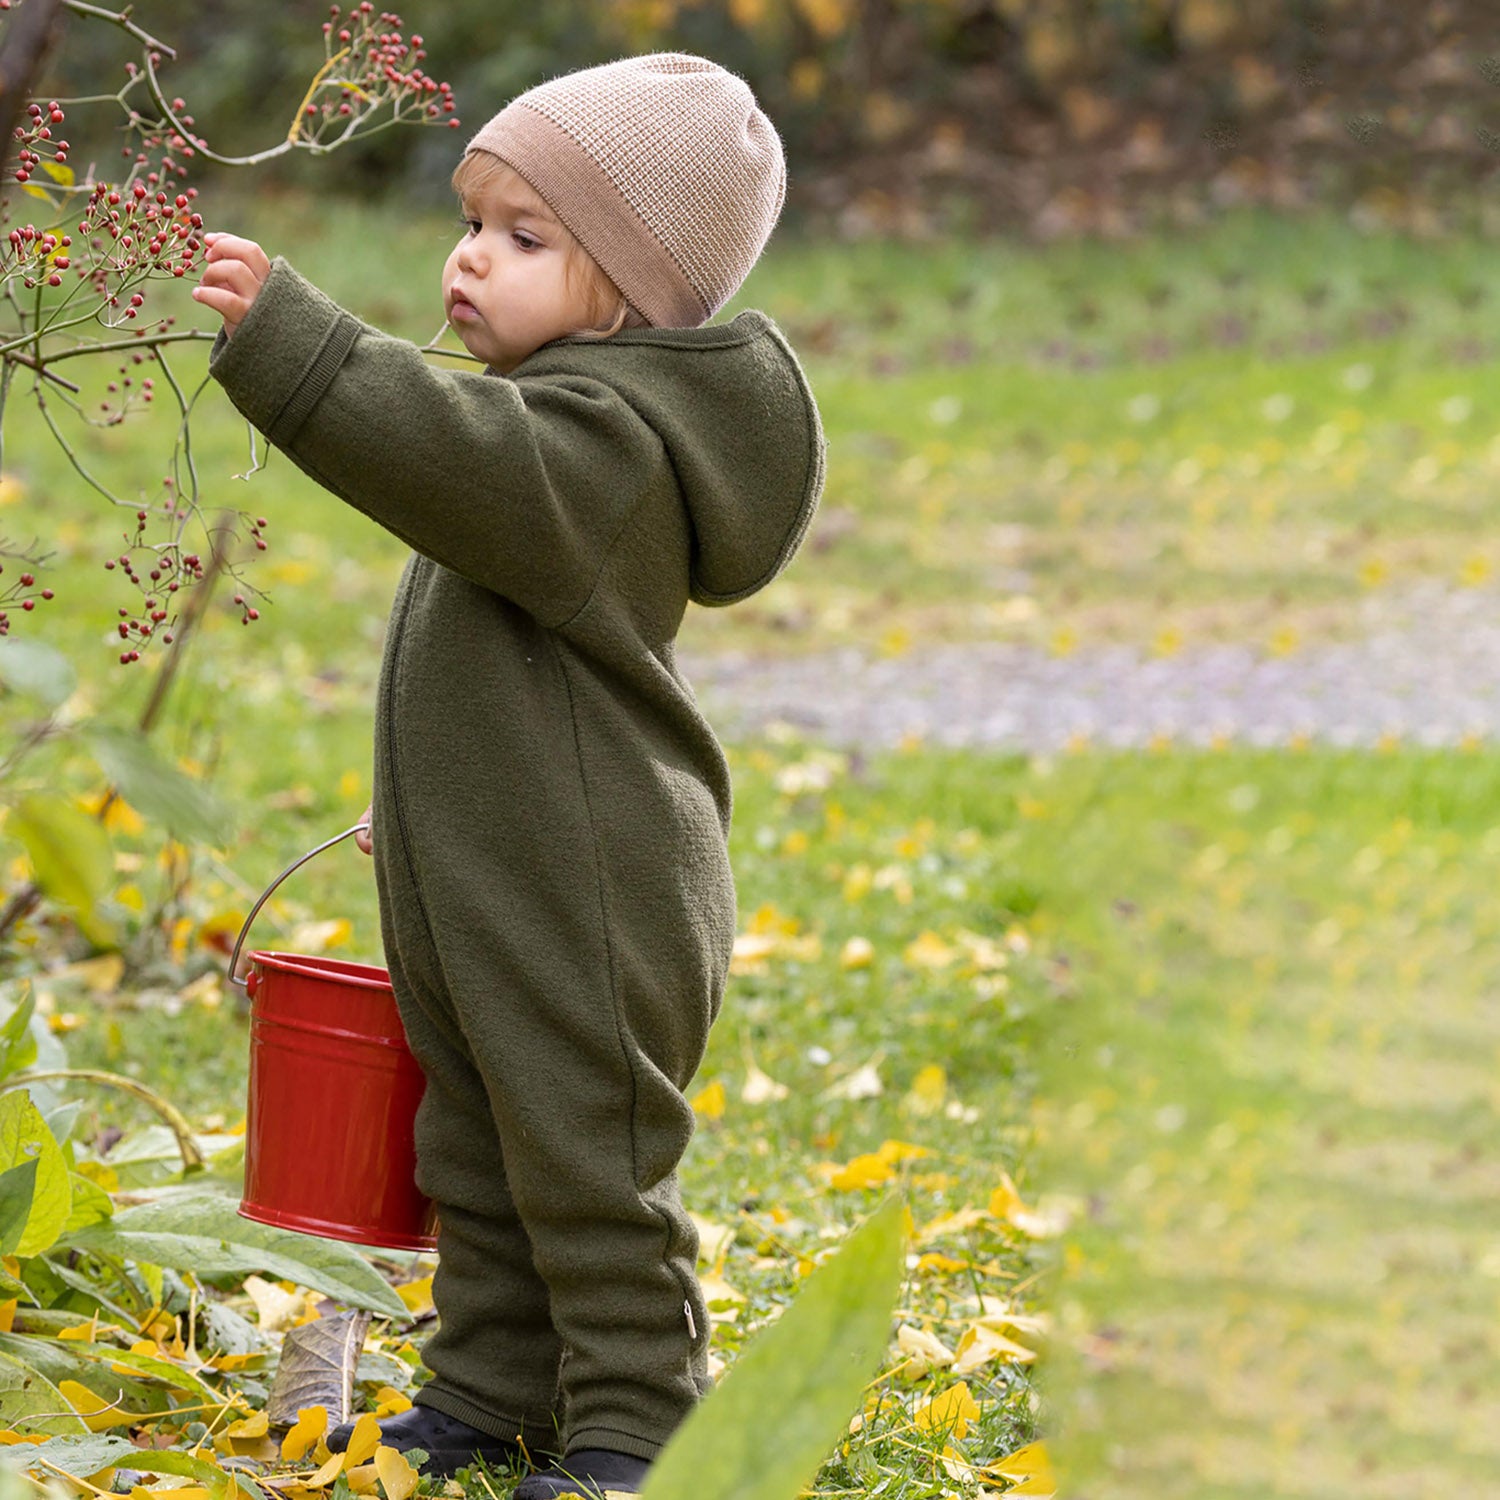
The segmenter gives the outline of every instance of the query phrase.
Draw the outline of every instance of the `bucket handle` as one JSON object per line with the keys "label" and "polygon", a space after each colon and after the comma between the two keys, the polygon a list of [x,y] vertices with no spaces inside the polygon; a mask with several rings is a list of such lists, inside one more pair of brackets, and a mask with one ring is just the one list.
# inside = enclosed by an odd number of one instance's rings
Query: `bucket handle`
{"label": "bucket handle", "polygon": [[371,825],[367,822],[361,822],[318,845],[286,866],[263,892],[250,910],[238,935],[229,961],[228,974],[229,983],[240,988],[249,996],[248,979],[237,979],[235,972],[243,943],[258,912],[283,881],[298,868],[316,855],[359,832],[368,831]]}

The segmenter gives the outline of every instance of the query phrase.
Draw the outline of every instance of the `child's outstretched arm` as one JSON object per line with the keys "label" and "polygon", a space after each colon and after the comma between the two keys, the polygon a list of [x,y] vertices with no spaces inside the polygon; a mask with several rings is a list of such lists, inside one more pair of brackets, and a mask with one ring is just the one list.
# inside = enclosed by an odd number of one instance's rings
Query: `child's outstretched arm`
{"label": "child's outstretched arm", "polygon": [[663,441],[615,389],[581,374],[511,378],[433,367],[414,344],[367,326],[321,293],[279,256],[269,261],[254,242],[219,234],[196,296],[227,319],[210,355],[210,370],[242,413],[311,477],[431,559],[514,602],[551,628],[569,621],[588,601],[612,544],[640,497],[675,480]]}

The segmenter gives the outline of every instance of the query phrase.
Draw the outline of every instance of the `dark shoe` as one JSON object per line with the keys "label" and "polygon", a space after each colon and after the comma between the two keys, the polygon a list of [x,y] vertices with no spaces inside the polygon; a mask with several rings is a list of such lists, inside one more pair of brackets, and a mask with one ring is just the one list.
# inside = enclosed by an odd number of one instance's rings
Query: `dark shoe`
{"label": "dark shoe", "polygon": [[[407,1410],[379,1420],[380,1442],[403,1453],[414,1448],[424,1450],[429,1457],[421,1466],[422,1473],[444,1477],[472,1464],[477,1457],[496,1464],[506,1464],[520,1456],[520,1446],[513,1441],[497,1438],[432,1407],[415,1405]],[[331,1453],[346,1450],[354,1429],[353,1422],[340,1425],[328,1434],[326,1441]]]}
{"label": "dark shoe", "polygon": [[608,1450],[583,1449],[568,1455],[555,1466],[530,1474],[516,1489],[511,1500],[552,1500],[568,1494],[597,1497],[608,1491],[636,1493],[640,1490],[650,1467],[650,1461]]}

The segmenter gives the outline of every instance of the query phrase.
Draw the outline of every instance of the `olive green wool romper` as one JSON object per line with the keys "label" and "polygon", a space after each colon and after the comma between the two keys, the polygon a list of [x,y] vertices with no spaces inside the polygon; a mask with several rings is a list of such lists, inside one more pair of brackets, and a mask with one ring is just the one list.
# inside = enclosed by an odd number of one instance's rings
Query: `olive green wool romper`
{"label": "olive green wool romper", "polygon": [[705,1389],[709,1322],[695,1274],[697,1237],[675,1176],[695,1121],[685,1095],[723,997],[737,921],[728,851],[732,791],[724,755],[673,655],[686,604],[728,605],[761,589],[786,566],[806,532],[823,485],[824,441],[815,403],[794,353],[770,318],[750,310],[714,327],[628,330],[602,342],[566,337],[542,347],[507,376],[433,368],[413,344],[380,333],[338,307],[280,257],[236,334],[216,340],[209,367],[240,411],[307,474],[413,547],[387,630],[375,730],[374,852],[385,954],[411,1046],[427,1079],[417,1123],[418,1183],[439,1205],[438,1331],[423,1349],[432,1376],[416,1399],[500,1438],[522,1437],[535,1452],[600,1447],[651,1459]]}

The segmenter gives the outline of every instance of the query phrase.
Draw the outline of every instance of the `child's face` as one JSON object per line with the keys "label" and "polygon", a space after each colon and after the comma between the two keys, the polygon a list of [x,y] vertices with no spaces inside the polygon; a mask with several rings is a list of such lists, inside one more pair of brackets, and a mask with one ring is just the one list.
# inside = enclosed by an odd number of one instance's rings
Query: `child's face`
{"label": "child's face", "polygon": [[587,325],[589,313],[581,293],[569,291],[565,269],[573,237],[524,179],[505,168],[465,198],[462,212],[469,226],[444,265],[442,285],[446,317],[469,352],[506,374],[543,344]]}

